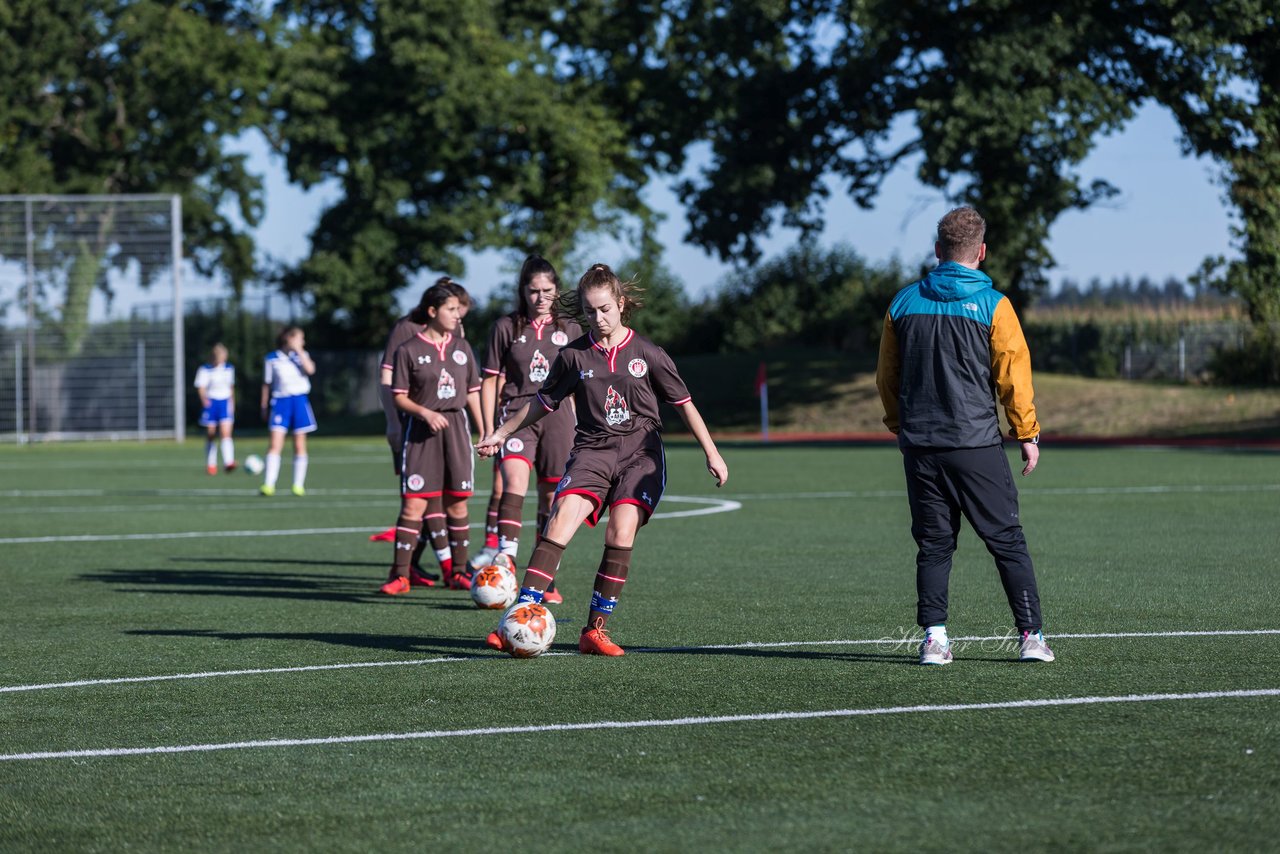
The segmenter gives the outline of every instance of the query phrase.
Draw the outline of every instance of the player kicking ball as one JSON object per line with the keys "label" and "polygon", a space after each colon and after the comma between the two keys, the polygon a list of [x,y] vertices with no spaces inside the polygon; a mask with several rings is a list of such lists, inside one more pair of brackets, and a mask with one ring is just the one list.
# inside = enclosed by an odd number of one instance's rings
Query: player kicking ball
{"label": "player kicking ball", "polygon": [[[641,306],[637,287],[621,281],[607,265],[595,264],[582,277],[575,292],[566,297],[566,308],[587,320],[588,333],[562,348],[538,394],[476,446],[485,458],[497,454],[509,437],[555,411],[572,395],[578,419],[573,448],[556,492],[545,534],[534,550],[522,582],[518,601],[541,604],[568,543],[583,522],[594,527],[607,507],[609,514],[604,553],[595,580],[587,624],[578,640],[580,653],[621,657],[625,650],[611,639],[606,628],[628,576],[635,536],[657,507],[667,480],[658,406],[661,400],[674,405],[705,454],[707,468],[720,487],[728,480],[728,470],[668,353],[626,326],[627,318]],[[499,631],[486,637],[488,647],[510,652]]]}

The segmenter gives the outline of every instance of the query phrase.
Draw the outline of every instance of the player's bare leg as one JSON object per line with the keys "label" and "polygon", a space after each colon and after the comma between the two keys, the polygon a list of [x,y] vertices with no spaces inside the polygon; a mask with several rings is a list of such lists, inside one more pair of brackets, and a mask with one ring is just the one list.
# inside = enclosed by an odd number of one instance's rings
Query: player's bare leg
{"label": "player's bare leg", "polygon": [[264,482],[260,488],[261,494],[268,496],[274,495],[276,482],[278,478],[281,466],[281,455],[285,439],[285,430],[270,430],[269,439],[265,462]]}
{"label": "player's bare leg", "polygon": [[217,472],[217,453],[218,453],[216,440],[217,430],[217,425],[210,423],[207,427],[206,454],[206,470],[209,475],[215,475]]}

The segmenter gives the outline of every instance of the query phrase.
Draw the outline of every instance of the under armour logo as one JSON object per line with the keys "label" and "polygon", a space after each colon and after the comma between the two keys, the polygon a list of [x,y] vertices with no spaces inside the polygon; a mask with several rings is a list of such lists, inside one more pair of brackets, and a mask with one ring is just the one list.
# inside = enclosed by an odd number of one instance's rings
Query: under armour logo
{"label": "under armour logo", "polygon": [[414,545],[411,543],[402,543],[396,542],[396,550],[402,550],[411,551],[414,549]]}
{"label": "under armour logo", "polygon": [[471,490],[473,484],[469,481],[462,481],[460,485],[460,490],[465,491]]}
{"label": "under armour logo", "polygon": [[580,371],[580,379],[593,378],[594,376],[594,369],[590,370]]}
{"label": "under armour logo", "polygon": [[524,344],[522,343],[527,343],[527,338],[525,335],[521,335],[518,339],[518,342]]}
{"label": "under armour logo", "polygon": [[647,492],[642,492],[642,499],[647,503],[651,505],[653,503],[651,498]]}
{"label": "under armour logo", "polygon": [[427,364],[431,363],[431,359],[429,355],[420,355],[417,359],[418,364]]}

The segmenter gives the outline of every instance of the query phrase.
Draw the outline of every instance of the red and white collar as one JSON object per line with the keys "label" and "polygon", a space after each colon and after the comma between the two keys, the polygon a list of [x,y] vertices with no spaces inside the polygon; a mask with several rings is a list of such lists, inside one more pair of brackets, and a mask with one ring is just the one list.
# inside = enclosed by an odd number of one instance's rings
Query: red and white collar
{"label": "red and white collar", "polygon": [[625,338],[612,348],[607,348],[594,338],[594,332],[588,332],[589,337],[592,342],[594,349],[598,350],[604,354],[608,362],[610,373],[616,372],[615,364],[617,355],[621,349],[631,342],[634,336],[634,330],[628,329]]}
{"label": "red and white collar", "polygon": [[542,340],[542,336],[543,330],[554,322],[553,318],[549,317],[546,320],[540,323],[537,319],[533,319],[529,323],[531,327],[535,332],[536,338],[538,340]]}
{"label": "red and white collar", "polygon": [[452,333],[447,333],[441,342],[433,342],[428,339],[422,331],[416,334],[420,339],[434,347],[437,351],[441,361],[444,360],[446,350],[453,338]]}

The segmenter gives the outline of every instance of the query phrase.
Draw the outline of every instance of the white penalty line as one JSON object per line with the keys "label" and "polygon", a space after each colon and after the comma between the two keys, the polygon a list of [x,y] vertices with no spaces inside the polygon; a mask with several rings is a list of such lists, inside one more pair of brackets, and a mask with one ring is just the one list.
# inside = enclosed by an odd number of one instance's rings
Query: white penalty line
{"label": "white penalty line", "polygon": [[[273,530],[199,531],[155,533],[58,535],[0,538],[1,545],[57,543],[181,540],[187,539],[218,538],[273,537],[361,533],[370,533],[380,531],[381,527],[360,526],[356,527],[312,528]],[[707,505],[695,509],[676,511],[660,511],[653,514],[652,520],[687,518],[735,511],[741,509],[741,503],[733,500],[683,496],[664,496],[662,501]],[[483,528],[484,522],[471,523],[471,529]]]}
{"label": "white penalty line", "polygon": [[[260,675],[346,670],[387,667],[418,666],[478,660],[493,660],[496,656],[479,654],[467,656],[447,656],[397,661],[381,661],[216,671],[95,679],[7,686],[0,686],[0,693],[15,693],[45,690]],[[919,643],[920,638],[907,636],[867,639],[812,640],[705,645],[667,648],[635,647],[628,651],[632,654],[662,654],[741,649],[765,649],[807,647],[861,646],[873,645],[888,649],[895,649]],[[1280,629],[1253,629],[1249,630],[1191,630],[1152,632],[1074,633],[1054,633],[1050,639],[1132,639],[1280,635]],[[1011,635],[952,637],[951,643],[1010,641]],[[573,653],[556,652],[541,657],[569,656]]]}
{"label": "white penalty line", "polygon": [[219,743],[126,748],[110,748],[20,753],[0,755],[0,761],[21,761],[172,754],[267,748],[277,748],[472,737],[715,725],[722,724],[830,719],[923,713],[984,711],[1064,707],[1111,704],[1233,699],[1271,698],[1280,696],[1280,688],[1164,693],[1029,699],[965,704],[946,704],[778,712],[621,721],[602,721],[474,728],[289,739],[269,739]]}

